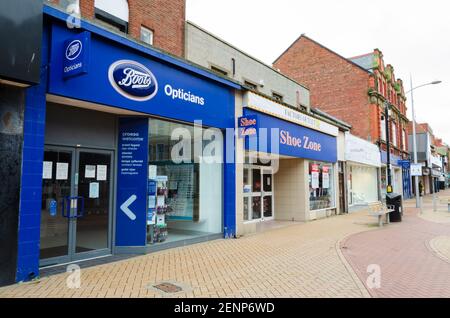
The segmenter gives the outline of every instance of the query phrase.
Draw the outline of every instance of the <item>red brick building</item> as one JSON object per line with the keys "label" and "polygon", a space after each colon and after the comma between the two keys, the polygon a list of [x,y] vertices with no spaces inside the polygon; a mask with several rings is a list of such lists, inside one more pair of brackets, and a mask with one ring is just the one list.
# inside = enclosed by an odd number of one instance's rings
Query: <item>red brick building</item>
{"label": "red brick building", "polygon": [[377,144],[384,150],[386,149],[385,135],[384,108],[384,103],[387,99],[393,106],[390,119],[390,130],[392,153],[403,158],[408,158],[408,139],[407,126],[409,121],[406,115],[406,99],[402,81],[395,78],[394,69],[391,65],[385,66],[382,52],[376,49],[371,53],[348,59],[329,49],[302,34],[274,63],[274,67],[295,80],[306,85],[310,89],[312,105],[352,125],[352,134]]}
{"label": "red brick building", "polygon": [[127,34],[136,40],[140,40],[163,50],[167,52],[180,57],[184,56],[185,14],[186,5],[185,0],[171,0],[171,1],[159,0],[51,0],[46,1],[60,6],[66,10],[70,4],[79,4],[82,18],[93,20],[105,26]]}

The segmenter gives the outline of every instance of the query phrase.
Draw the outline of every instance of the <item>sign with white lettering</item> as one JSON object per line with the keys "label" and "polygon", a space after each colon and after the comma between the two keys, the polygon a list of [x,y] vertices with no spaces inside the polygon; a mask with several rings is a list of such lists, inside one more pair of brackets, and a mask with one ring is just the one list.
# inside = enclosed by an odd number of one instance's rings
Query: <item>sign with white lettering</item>
{"label": "sign with white lettering", "polygon": [[420,164],[411,164],[411,176],[416,177],[421,177],[422,175],[422,164],[418,163]]}
{"label": "sign with white lettering", "polygon": [[89,32],[84,32],[75,36],[64,42],[63,74],[63,77],[66,78],[73,77],[78,75],[87,73],[89,65],[89,57],[90,41],[91,37]]}
{"label": "sign with white lettering", "polygon": [[254,93],[248,92],[244,98],[244,106],[258,111],[299,125],[337,137],[338,135],[338,128],[332,125],[313,117],[282,105]]}
{"label": "sign with white lettering", "polygon": [[149,123],[147,118],[120,118],[119,125],[118,156],[117,175],[118,175],[117,188],[117,194],[118,210],[116,218],[116,246],[145,246],[146,244],[147,205],[148,155],[148,127]]}
{"label": "sign with white lettering", "polygon": [[248,138],[245,143],[246,150],[256,151],[264,153],[284,155],[284,156],[329,162],[333,163],[337,161],[337,138],[329,135],[276,118],[259,113],[249,109],[244,109],[244,116],[257,115],[258,121],[258,136],[255,138]]}

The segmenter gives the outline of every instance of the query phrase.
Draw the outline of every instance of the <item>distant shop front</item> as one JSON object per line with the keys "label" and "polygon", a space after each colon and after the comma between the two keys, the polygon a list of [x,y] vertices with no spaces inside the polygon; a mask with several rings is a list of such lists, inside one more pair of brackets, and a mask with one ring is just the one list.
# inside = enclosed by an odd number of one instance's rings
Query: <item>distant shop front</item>
{"label": "distant shop front", "polygon": [[347,133],[345,137],[345,157],[347,164],[346,174],[347,184],[349,212],[355,211],[372,203],[380,201],[379,182],[379,176],[381,165],[381,158],[379,148],[373,144],[357,137]]}
{"label": "distant shop front", "polygon": [[238,126],[245,122],[253,122],[255,130],[248,134],[242,134],[242,127],[240,131],[240,144],[242,148],[241,154],[242,162],[242,183],[237,176],[237,228],[239,234],[251,233],[256,231],[259,223],[266,221],[307,221],[323,217],[337,212],[337,183],[338,179],[337,162],[337,144],[338,128],[332,125],[285,106],[252,92],[247,92],[244,96],[242,113],[239,119]]}

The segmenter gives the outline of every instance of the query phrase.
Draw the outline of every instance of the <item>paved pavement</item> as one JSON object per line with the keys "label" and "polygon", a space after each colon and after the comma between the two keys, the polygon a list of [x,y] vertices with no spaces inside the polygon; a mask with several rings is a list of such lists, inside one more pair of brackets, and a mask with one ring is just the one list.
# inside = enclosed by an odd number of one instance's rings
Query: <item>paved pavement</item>
{"label": "paved pavement", "polygon": [[[348,235],[373,229],[366,224],[371,219],[364,213],[352,215],[340,216],[305,224],[298,224],[268,231],[236,240],[219,240],[165,251],[86,269],[81,271],[81,285],[79,289],[69,289],[65,281],[70,277],[66,273],[43,278],[37,282],[16,285],[0,289],[0,297],[169,297],[333,297],[369,297],[369,294],[344,259],[338,247],[340,240]],[[176,294],[164,294],[148,286],[163,282],[171,282],[182,287],[184,292]]]}
{"label": "paved pavement", "polygon": [[[396,297],[450,297],[450,230],[449,215],[446,205],[439,205],[439,212],[433,212],[432,198],[428,196],[423,199],[424,215],[418,216],[419,210],[415,208],[415,200],[405,202],[406,211],[403,223],[393,224],[381,230],[361,233],[352,236],[340,243],[343,253],[364,284],[369,287],[367,280],[368,275],[367,270],[369,265],[374,264],[380,266],[381,274],[381,288],[368,289],[373,297],[391,298]],[[441,196],[450,196],[450,190],[439,194]]]}
{"label": "paved pavement", "polygon": [[[321,220],[305,224],[295,224],[270,230],[235,240],[219,240],[160,252],[87,268],[81,270],[80,288],[69,288],[67,282],[73,283],[73,274],[63,273],[42,278],[34,282],[0,288],[0,297],[190,297],[369,297],[450,297],[450,225],[445,205],[440,212],[432,212],[431,198],[427,196],[424,200],[424,214],[419,217],[412,200],[405,203],[406,210],[404,222],[390,225],[382,229],[375,227],[376,220],[363,212]],[[367,267],[372,264],[380,265],[381,274],[381,288],[372,290],[366,282],[368,276]],[[168,294],[154,288],[157,283],[173,283],[183,289],[179,293]]]}

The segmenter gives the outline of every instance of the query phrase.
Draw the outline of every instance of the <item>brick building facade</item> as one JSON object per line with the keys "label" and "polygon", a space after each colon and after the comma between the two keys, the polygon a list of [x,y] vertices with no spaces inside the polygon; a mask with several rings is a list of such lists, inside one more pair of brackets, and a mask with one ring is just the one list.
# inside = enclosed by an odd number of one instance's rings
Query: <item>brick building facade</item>
{"label": "brick building facade", "polygon": [[[115,0],[120,2],[120,5],[127,8],[128,21],[123,21],[126,26],[122,31],[136,40],[141,40],[141,27],[151,31],[152,35],[152,45],[176,56],[183,57],[184,53],[185,20],[186,0],[173,0],[169,1],[159,0]],[[98,13],[99,3],[107,3],[105,0],[97,2],[96,0],[46,0],[48,2],[59,5],[65,8],[71,3],[78,2],[80,11],[83,18],[99,21],[106,26],[116,26],[105,23],[104,19],[100,20]],[[110,16],[114,21],[117,16],[113,13],[107,11],[105,16]],[[111,7],[119,8],[111,2]]]}
{"label": "brick building facade", "polygon": [[407,125],[409,121],[406,115],[406,99],[402,81],[395,78],[394,69],[391,65],[385,66],[382,53],[378,50],[368,54],[348,59],[327,48],[302,34],[274,63],[274,67],[297,81],[306,85],[311,90],[311,105],[316,107],[352,125],[352,133],[357,136],[370,141],[379,145],[382,150],[386,150],[384,115],[384,103],[387,99],[392,106],[390,133],[391,139],[392,153],[403,158],[408,158],[408,144]]}

